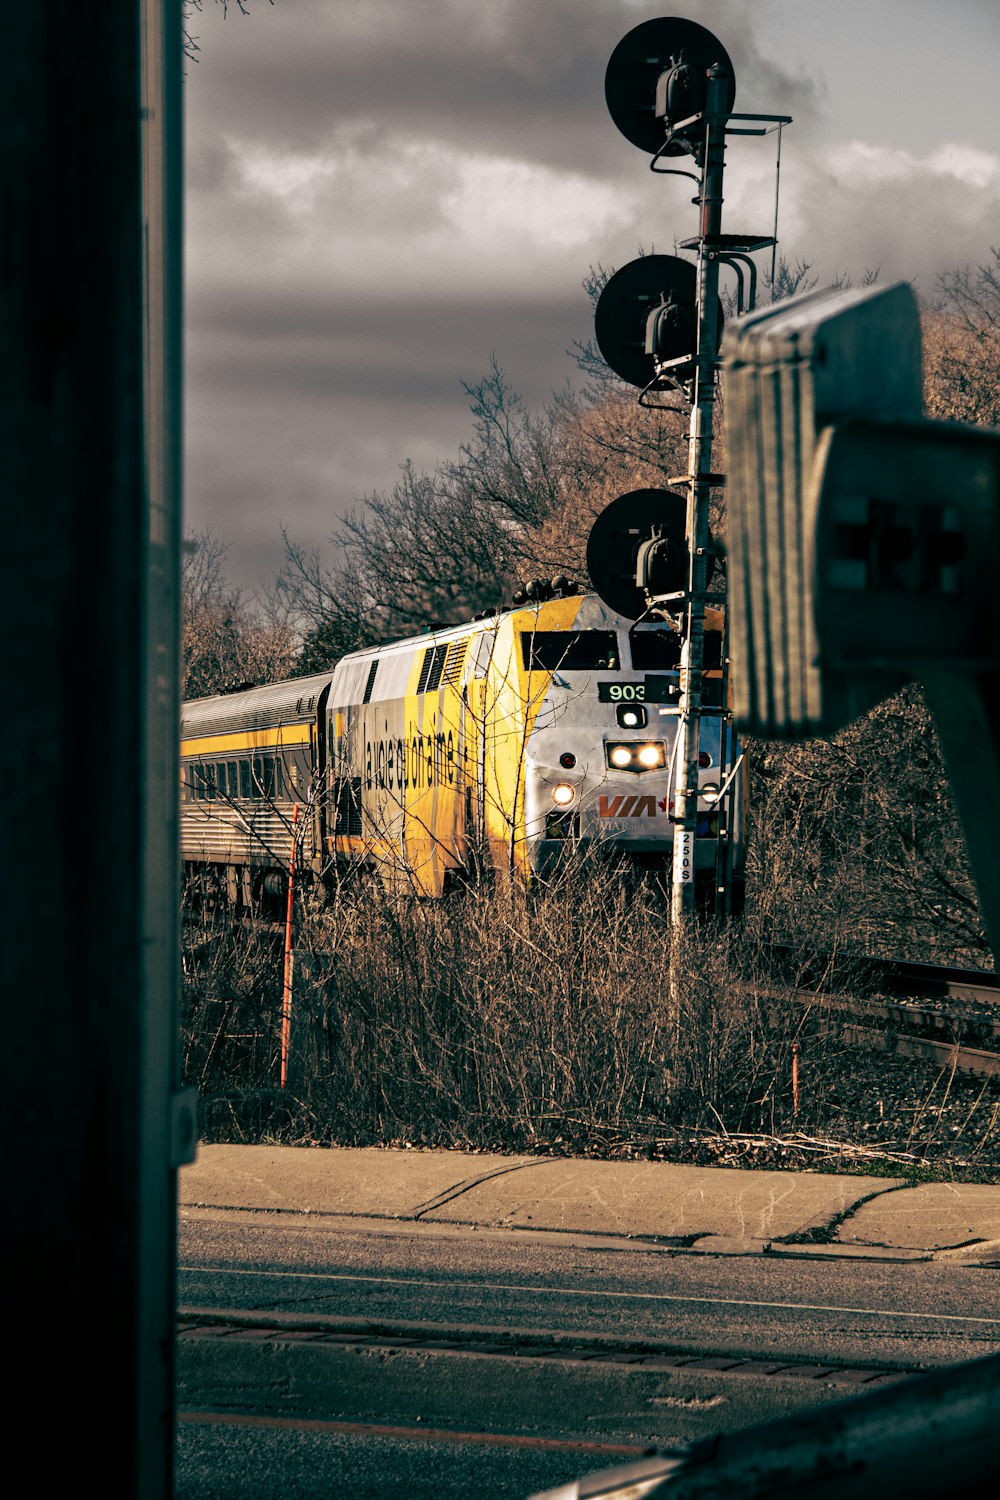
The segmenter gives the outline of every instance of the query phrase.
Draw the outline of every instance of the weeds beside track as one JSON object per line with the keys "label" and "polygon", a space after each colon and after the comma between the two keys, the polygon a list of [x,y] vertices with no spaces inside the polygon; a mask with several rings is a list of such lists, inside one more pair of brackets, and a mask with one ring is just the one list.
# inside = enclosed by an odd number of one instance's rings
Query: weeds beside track
{"label": "weeds beside track", "polygon": [[[435,903],[390,899],[377,882],[345,883],[323,910],[296,909],[291,1049],[286,1089],[278,1088],[282,994],[282,935],[270,924],[232,926],[219,915],[186,925],[183,1036],[185,1082],[200,1089],[203,1138],[356,1145],[391,1143],[497,1150],[649,1156],[758,1165],[871,1166],[894,1161],[976,1176],[1000,1175],[1000,1079],[962,1075],[953,1049],[938,1061],[885,1054],[825,1023],[815,992],[823,955],[784,949],[779,962],[749,914],[739,923],[674,934],[657,888],[623,879],[620,871],[597,864],[585,871],[571,870],[532,894],[499,886],[471,886]],[[865,961],[838,958],[834,978],[839,994],[853,993],[851,1023],[881,1027]],[[775,990],[801,987],[807,979],[812,1005],[775,1005]]]}

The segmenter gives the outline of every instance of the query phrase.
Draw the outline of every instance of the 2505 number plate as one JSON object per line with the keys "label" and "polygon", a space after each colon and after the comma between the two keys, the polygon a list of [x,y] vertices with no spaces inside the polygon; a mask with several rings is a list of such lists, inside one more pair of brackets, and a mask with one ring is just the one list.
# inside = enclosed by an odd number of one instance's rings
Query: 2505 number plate
{"label": "2505 number plate", "polygon": [[678,689],[678,679],[675,673],[674,677],[662,676],[648,676],[640,681],[599,681],[597,685],[599,701],[615,703],[666,703],[676,701]]}

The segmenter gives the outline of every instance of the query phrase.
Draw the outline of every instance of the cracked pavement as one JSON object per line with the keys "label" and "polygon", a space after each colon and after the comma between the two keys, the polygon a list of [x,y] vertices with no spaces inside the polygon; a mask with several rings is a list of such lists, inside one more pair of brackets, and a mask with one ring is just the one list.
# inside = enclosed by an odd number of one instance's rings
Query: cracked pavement
{"label": "cracked pavement", "polygon": [[756,1171],[659,1162],[618,1162],[441,1151],[224,1145],[200,1145],[196,1162],[181,1168],[179,1198],[183,1206],[297,1213],[557,1234],[573,1233],[672,1244],[689,1251],[722,1254],[816,1255],[879,1259],[950,1259],[978,1265],[1000,1265],[1000,1185],[949,1183],[909,1185],[903,1179],[774,1170]]}

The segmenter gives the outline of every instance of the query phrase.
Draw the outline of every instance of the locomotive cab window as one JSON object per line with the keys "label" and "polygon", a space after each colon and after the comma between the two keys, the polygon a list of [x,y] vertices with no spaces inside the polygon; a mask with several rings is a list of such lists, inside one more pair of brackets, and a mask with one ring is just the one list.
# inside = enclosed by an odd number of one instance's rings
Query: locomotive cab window
{"label": "locomotive cab window", "polygon": [[680,665],[681,636],[672,630],[645,630],[631,632],[630,639],[632,666],[636,671],[657,670],[676,670]]}
{"label": "locomotive cab window", "polygon": [[521,637],[523,664],[526,670],[560,671],[617,670],[620,665],[616,633],[612,631],[594,630],[575,631],[546,631],[522,632]]}
{"label": "locomotive cab window", "polygon": [[721,671],[723,663],[723,638],[721,632],[706,629],[704,636],[704,658],[703,663],[705,671]]}
{"label": "locomotive cab window", "polygon": [[474,679],[481,680],[486,678],[489,668],[496,642],[494,632],[485,630],[476,643],[474,662],[471,675]]}

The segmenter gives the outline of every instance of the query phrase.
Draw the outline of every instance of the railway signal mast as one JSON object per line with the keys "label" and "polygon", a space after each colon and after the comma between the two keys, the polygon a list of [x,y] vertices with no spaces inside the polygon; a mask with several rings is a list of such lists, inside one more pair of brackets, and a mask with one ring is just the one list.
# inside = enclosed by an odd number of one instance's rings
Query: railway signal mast
{"label": "railway signal mast", "polygon": [[[732,267],[737,277],[737,313],[754,308],[757,276],[752,253],[776,245],[777,222],[771,235],[722,234],[722,213],[726,136],[778,134],[790,116],[733,113],[736,76],[724,46],[705,28],[684,18],[666,17],[640,23],[617,44],[606,69],[605,94],[612,119],[629,141],[651,156],[650,169],[658,175],[684,176],[698,183],[699,232],[679,247],[697,253],[696,267],[679,257],[649,256],[630,263],[608,281],[595,312],[595,335],[604,358],[623,379],[640,387],[639,404],[675,410],[668,399],[680,395],[690,408],[687,474],[670,481],[686,490],[683,548],[670,520],[673,491],[663,491],[663,523],[641,519],[627,528],[634,583],[645,603],[639,618],[671,617],[681,636],[679,714],[674,763],[674,847],[671,892],[672,924],[678,926],[694,912],[694,849],[698,818],[700,725],[703,712],[722,713],[728,723],[725,670],[721,706],[703,705],[706,598],[717,551],[708,527],[711,491],[725,482],[712,468],[713,425],[723,316],[719,295],[720,266]],[[720,825],[732,829],[737,766],[733,734],[723,737],[730,749],[720,768],[720,803],[729,813]],[[723,846],[717,864],[715,909],[723,918],[730,911],[730,863]],[[690,158],[697,172],[668,165],[680,157]],[[680,552],[686,561],[679,588],[675,565]],[[592,579],[602,594],[603,578]]]}

